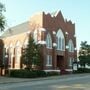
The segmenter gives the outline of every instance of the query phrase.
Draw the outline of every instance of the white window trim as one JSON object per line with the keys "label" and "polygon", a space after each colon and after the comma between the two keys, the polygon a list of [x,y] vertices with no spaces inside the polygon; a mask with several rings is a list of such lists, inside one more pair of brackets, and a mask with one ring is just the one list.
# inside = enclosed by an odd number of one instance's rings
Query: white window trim
{"label": "white window trim", "polygon": [[54,48],[48,47],[46,48],[48,49],[52,49]]}
{"label": "white window trim", "polygon": [[69,52],[74,52],[74,45],[72,41],[73,40],[69,40],[68,47],[69,45],[69,50],[68,48]]}
{"label": "white window trim", "polygon": [[[46,66],[52,66],[52,56],[51,55],[47,55]],[[50,60],[51,60],[51,61],[50,62]]]}
{"label": "white window trim", "polygon": [[[46,39],[46,48],[51,49],[52,49],[52,39],[50,34],[48,32]],[[51,41],[50,42],[50,40],[51,40]]]}
{"label": "white window trim", "polygon": [[[56,36],[57,38],[57,50],[65,51],[65,40],[64,35],[61,29],[59,29]],[[61,44],[59,48],[59,42]],[[61,41],[59,41],[59,37],[61,40]],[[64,40],[63,44],[62,42],[62,40]],[[63,47],[64,44],[64,49]]]}
{"label": "white window trim", "polygon": [[53,65],[46,64],[46,66],[51,66]]}
{"label": "white window trim", "polygon": [[56,49],[60,51],[66,51],[61,49],[60,49]]}

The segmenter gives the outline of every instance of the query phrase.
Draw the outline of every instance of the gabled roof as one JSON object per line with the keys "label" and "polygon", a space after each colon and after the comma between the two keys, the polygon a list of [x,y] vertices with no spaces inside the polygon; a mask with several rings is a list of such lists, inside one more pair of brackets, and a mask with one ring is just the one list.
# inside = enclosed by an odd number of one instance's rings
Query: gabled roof
{"label": "gabled roof", "polygon": [[10,36],[22,33],[29,31],[29,22],[28,21],[23,23],[10,28],[5,31],[4,32],[1,36],[1,38],[9,37]]}

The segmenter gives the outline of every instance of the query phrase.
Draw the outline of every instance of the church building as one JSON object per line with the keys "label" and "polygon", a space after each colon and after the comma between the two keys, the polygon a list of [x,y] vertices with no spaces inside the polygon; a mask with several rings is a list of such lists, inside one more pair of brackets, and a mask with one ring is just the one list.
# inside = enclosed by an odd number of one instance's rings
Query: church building
{"label": "church building", "polygon": [[76,41],[75,29],[75,25],[72,21],[65,19],[64,18],[61,12],[62,11],[58,11],[53,13],[48,13],[46,14],[45,12],[37,13],[31,17],[28,21],[25,22],[15,26],[7,29],[1,36],[2,41],[3,39],[4,46],[3,50],[3,54],[4,62],[5,58],[8,60],[9,69],[18,69],[23,68],[22,66],[22,62],[21,58],[22,54],[22,49],[23,49],[27,46],[28,42],[29,34],[32,33],[33,33],[34,38],[35,42],[41,44],[43,46],[42,51],[43,52],[42,55],[43,56],[42,59],[43,60],[42,67],[43,65],[42,70],[59,70],[64,69],[68,71],[72,71],[72,64],[77,58]]}

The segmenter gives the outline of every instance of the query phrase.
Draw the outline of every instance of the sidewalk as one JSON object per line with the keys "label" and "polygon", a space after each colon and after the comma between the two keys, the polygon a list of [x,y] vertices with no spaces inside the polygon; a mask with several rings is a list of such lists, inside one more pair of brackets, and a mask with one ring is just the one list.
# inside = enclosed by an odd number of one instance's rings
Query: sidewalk
{"label": "sidewalk", "polygon": [[80,77],[88,75],[90,75],[90,74],[70,74],[68,75],[53,76],[49,77],[35,78],[31,79],[33,78],[18,78],[4,77],[0,76],[0,84],[2,84],[15,83],[26,82],[37,81],[44,80],[48,80],[52,79],[50,80],[55,79],[62,79],[69,78],[78,77],[79,76]]}
{"label": "sidewalk", "polygon": [[11,83],[16,83],[29,81],[30,79],[18,78],[6,77],[4,77],[0,76],[0,84],[4,84]]}

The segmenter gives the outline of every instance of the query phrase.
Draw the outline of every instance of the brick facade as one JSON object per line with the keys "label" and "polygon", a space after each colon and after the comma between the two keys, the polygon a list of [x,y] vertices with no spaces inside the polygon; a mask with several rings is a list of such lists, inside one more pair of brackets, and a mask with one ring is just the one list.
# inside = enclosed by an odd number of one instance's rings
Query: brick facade
{"label": "brick facade", "polygon": [[[63,17],[61,12],[56,12],[52,14],[48,13],[49,14],[45,14],[44,12],[33,15],[30,19],[29,22],[27,22],[28,25],[27,26],[28,28],[22,32],[17,33],[13,33],[14,31],[15,30],[10,30],[13,32],[8,32],[11,34],[9,35],[4,36],[6,37],[2,37],[4,44],[4,48],[6,49],[6,53],[8,53],[8,59],[10,66],[11,69],[20,69],[21,67],[21,51],[24,46],[28,40],[28,32],[31,33],[32,31],[33,35],[36,30],[36,34],[35,35],[37,36],[36,41],[41,43],[43,45],[42,52],[42,57],[43,61],[42,65],[43,67],[41,68],[45,70],[52,69],[56,70],[59,69],[71,69],[72,66],[70,65],[69,64],[76,60],[77,56],[76,45],[75,28],[75,24],[74,24],[70,21],[65,20]],[[13,28],[17,31],[21,30],[22,31],[26,26],[24,27],[23,23],[22,25],[17,26],[10,28],[13,29]],[[51,48],[48,48],[48,46],[51,42]],[[50,39],[52,40],[50,42],[49,38]],[[49,39],[47,39],[48,37]],[[70,44],[69,42],[70,40]],[[16,28],[17,27],[19,28]],[[17,55],[18,54],[20,55]],[[17,57],[19,58],[16,58]]]}

